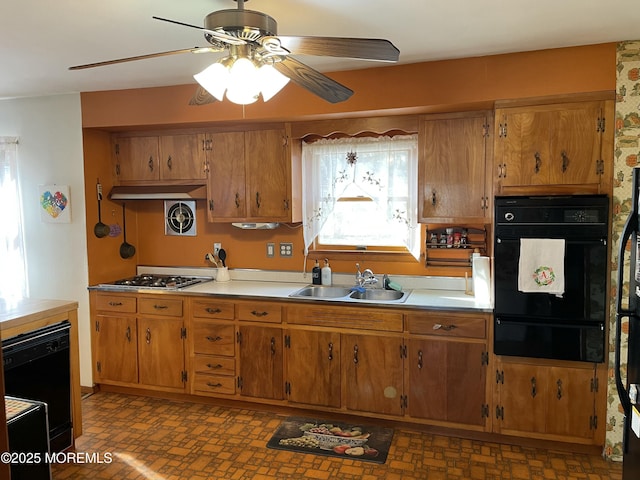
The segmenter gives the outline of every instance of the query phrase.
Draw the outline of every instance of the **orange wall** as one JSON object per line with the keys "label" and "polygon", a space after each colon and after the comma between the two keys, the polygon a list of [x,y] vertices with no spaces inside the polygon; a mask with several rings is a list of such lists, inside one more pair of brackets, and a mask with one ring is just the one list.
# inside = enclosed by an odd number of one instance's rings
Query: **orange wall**
{"label": "orange wall", "polygon": [[[170,237],[164,235],[162,201],[138,201],[127,204],[127,240],[138,248],[136,257],[123,261],[117,253],[123,237],[97,239],[92,233],[97,217],[97,202],[95,198],[95,180],[100,177],[106,194],[112,185],[107,131],[146,127],[199,126],[221,123],[245,123],[304,120],[319,118],[461,110],[491,106],[495,100],[611,90],[615,90],[615,43],[598,45],[406,65],[391,66],[333,73],[331,77],[348,86],[356,92],[349,101],[332,105],[291,84],[267,104],[261,102],[243,107],[225,101],[197,107],[187,105],[196,87],[192,85],[104,92],[86,92],[81,95],[84,138],[90,284],[134,274],[135,265],[205,266],[204,254],[212,250],[213,242],[221,242],[229,254],[228,263],[231,268],[256,268],[278,270],[302,270],[302,230],[283,226],[273,231],[243,231],[224,224],[206,223],[204,200],[197,203],[197,237]],[[415,274],[430,274],[419,261],[372,262],[363,258],[360,262],[377,272]],[[103,221],[110,219],[121,223],[121,206],[106,200],[103,204]],[[279,258],[277,246],[278,242],[294,242],[294,256],[290,259]],[[355,259],[343,260],[332,259],[333,270],[339,272],[353,272]],[[276,258],[265,258],[266,242],[276,242]]]}

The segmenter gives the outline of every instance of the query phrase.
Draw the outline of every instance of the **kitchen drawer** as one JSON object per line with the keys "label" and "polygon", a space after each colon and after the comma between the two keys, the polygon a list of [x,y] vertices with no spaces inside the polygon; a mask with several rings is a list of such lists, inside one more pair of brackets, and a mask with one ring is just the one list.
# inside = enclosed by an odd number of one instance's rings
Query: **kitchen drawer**
{"label": "kitchen drawer", "polygon": [[183,313],[183,299],[172,299],[164,298],[160,295],[153,298],[139,298],[139,312],[143,314],[147,314],[182,317]]}
{"label": "kitchen drawer", "polygon": [[291,306],[293,307],[287,307],[287,323],[328,327],[401,332],[403,329],[403,314],[391,312],[379,309],[367,308],[360,308],[338,307]]}
{"label": "kitchen drawer", "polygon": [[487,322],[488,318],[484,316],[470,316],[447,313],[448,312],[436,312],[425,314],[411,314],[407,316],[407,328],[410,334],[417,334],[443,336],[475,338],[484,339],[487,335]]}
{"label": "kitchen drawer", "polygon": [[228,356],[234,356],[235,352],[235,329],[234,325],[211,322],[204,320],[193,320],[193,335],[192,333],[194,352],[197,353]]}
{"label": "kitchen drawer", "polygon": [[192,300],[192,316],[199,318],[224,319],[234,320],[234,303],[227,303],[216,301],[196,300]]}
{"label": "kitchen drawer", "polygon": [[281,323],[282,315],[282,307],[278,305],[260,302],[237,303],[237,318],[241,320],[254,321],[273,323]]}
{"label": "kitchen drawer", "polygon": [[235,359],[232,357],[228,357],[205,355],[196,355],[194,358],[194,373],[203,373],[215,375],[231,376],[235,376]]}
{"label": "kitchen drawer", "polygon": [[193,388],[193,393],[198,394],[228,394],[230,395],[235,394],[236,380],[235,376],[221,376],[197,373],[194,375]]}
{"label": "kitchen drawer", "polygon": [[137,309],[137,301],[136,297],[97,293],[96,298],[96,309],[102,311],[129,313],[136,313]]}

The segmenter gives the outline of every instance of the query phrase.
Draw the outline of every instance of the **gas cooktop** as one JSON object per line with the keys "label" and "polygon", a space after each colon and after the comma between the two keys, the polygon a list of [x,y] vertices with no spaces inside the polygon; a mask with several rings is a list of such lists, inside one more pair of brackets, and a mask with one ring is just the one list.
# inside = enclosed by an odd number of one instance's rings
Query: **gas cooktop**
{"label": "gas cooktop", "polygon": [[169,290],[178,290],[190,286],[210,281],[214,278],[210,277],[188,276],[171,275],[149,274],[142,274],[118,280],[111,283],[98,285],[103,288],[122,289],[129,289],[133,290],[142,289]]}

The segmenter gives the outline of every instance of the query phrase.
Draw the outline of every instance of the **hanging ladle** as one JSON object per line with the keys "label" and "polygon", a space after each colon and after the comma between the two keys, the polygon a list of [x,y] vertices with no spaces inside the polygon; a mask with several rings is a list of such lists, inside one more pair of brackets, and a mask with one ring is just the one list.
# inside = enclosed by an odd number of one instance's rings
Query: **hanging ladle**
{"label": "hanging ladle", "polygon": [[120,247],[120,254],[121,258],[126,259],[133,257],[135,254],[135,247],[126,241],[126,234],[125,205],[123,202],[123,242]]}
{"label": "hanging ladle", "polygon": [[98,221],[94,227],[94,233],[97,238],[102,238],[106,236],[110,233],[110,227],[102,222],[101,217],[101,208],[102,192],[102,188],[98,178],[97,187],[98,211]]}

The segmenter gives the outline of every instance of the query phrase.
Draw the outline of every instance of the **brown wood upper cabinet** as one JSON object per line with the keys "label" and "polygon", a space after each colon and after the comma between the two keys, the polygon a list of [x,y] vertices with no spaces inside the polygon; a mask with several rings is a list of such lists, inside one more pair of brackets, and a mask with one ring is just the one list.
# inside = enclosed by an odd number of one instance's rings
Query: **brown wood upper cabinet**
{"label": "brown wood upper cabinet", "polygon": [[204,145],[204,135],[186,133],[171,135],[127,136],[115,135],[112,140],[113,148],[114,179],[116,184],[149,183],[160,181],[196,181],[202,184],[207,177],[207,166]]}
{"label": "brown wood upper cabinet", "polygon": [[613,127],[612,122],[613,100],[594,100],[565,103],[497,108],[495,124],[495,190],[497,194],[533,193],[542,185],[547,193],[550,186],[554,186],[556,190],[567,193],[598,193],[606,191],[611,165]]}
{"label": "brown wood upper cabinet", "polygon": [[208,162],[211,168],[208,183],[208,221],[213,222],[250,221],[278,221],[289,222],[297,220],[292,188],[292,160],[289,140],[290,136],[284,128],[215,133],[208,134],[206,138]]}
{"label": "brown wood upper cabinet", "polygon": [[490,215],[491,186],[487,172],[492,145],[489,135],[492,130],[492,113],[486,111],[421,116],[419,126],[418,203],[420,223],[455,222],[484,222]]}

